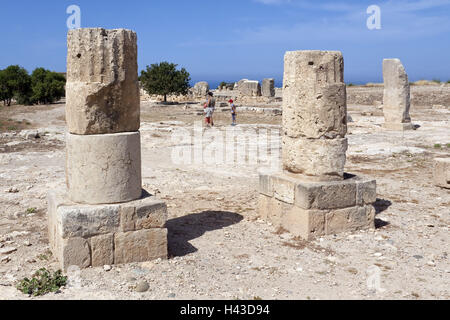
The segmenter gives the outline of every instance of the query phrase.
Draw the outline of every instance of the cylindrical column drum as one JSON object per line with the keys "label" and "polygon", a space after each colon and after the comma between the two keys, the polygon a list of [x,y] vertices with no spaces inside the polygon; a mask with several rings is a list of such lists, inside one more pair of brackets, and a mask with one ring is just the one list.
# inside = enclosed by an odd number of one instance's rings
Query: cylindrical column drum
{"label": "cylindrical column drum", "polygon": [[93,204],[107,204],[120,203],[140,199],[142,192],[140,132],[136,132],[94,135],[77,135],[66,133],[66,175],[69,198],[76,203]]}

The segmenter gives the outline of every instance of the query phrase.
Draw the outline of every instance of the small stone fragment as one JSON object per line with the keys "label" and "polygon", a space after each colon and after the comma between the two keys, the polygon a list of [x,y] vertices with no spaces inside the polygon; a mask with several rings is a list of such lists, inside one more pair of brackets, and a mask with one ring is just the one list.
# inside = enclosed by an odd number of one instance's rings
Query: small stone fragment
{"label": "small stone fragment", "polygon": [[139,282],[136,286],[136,292],[143,293],[148,291],[150,287],[148,283],[146,281],[143,281]]}
{"label": "small stone fragment", "polygon": [[6,255],[14,252],[17,251],[17,248],[11,247],[6,247],[1,249],[0,250],[0,254],[2,254]]}

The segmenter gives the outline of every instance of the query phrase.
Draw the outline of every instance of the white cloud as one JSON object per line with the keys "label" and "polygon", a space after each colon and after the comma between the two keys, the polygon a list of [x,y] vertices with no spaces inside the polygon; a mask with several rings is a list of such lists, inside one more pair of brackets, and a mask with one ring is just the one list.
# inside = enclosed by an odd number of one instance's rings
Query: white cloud
{"label": "white cloud", "polygon": [[389,0],[382,5],[387,9],[397,12],[406,12],[419,11],[450,5],[450,0],[413,0],[415,1],[407,0],[400,0],[392,1],[394,0]]}
{"label": "white cloud", "polygon": [[[253,0],[251,1],[267,5],[279,5],[288,3],[294,6],[308,9],[318,9],[326,11],[354,11],[363,6],[369,6],[369,4],[359,3],[355,3],[351,1],[328,1],[294,0]],[[443,6],[450,5],[450,0],[386,0],[382,1],[374,0],[372,4],[383,6],[387,9],[395,11],[407,12],[412,11],[419,11]]]}
{"label": "white cloud", "polygon": [[[202,39],[192,39],[179,46],[213,46],[217,47],[263,45],[290,46],[309,45],[310,43],[327,45],[327,42],[336,43],[336,42],[361,44],[367,41],[376,42],[383,46],[389,41],[418,41],[436,35],[441,35],[447,39],[450,32],[450,21],[445,11],[435,9],[443,6],[450,5],[450,0],[419,0],[415,1],[407,0],[391,0],[378,3],[382,11],[382,30],[369,31],[366,26],[366,20],[368,16],[366,12],[367,4],[348,5],[344,3],[338,4],[331,2],[314,3],[310,2],[292,0],[292,5],[313,5],[315,9],[320,8],[327,11],[333,11],[333,14],[313,15],[301,21],[287,21],[277,24],[264,25],[245,27],[234,30],[221,39],[210,41]],[[253,0],[261,2],[281,3],[282,0]],[[422,10],[435,8],[434,12],[426,12]]]}

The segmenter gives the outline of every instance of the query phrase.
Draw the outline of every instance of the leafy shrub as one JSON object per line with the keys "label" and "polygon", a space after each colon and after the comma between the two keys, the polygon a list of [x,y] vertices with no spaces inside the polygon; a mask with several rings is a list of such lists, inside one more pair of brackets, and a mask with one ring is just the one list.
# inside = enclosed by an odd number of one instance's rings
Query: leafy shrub
{"label": "leafy shrub", "polygon": [[17,289],[23,293],[34,296],[41,296],[52,292],[56,292],[62,287],[66,285],[67,281],[67,277],[62,275],[62,271],[60,269],[52,274],[51,272],[44,268],[42,268],[35,273],[31,279],[25,278],[17,284]]}
{"label": "leafy shrub", "polygon": [[27,100],[30,95],[31,91],[31,79],[27,71],[23,68],[17,65],[11,65],[5,69],[0,71],[0,98],[4,103],[6,105],[10,106],[13,99],[23,102]]}
{"label": "leafy shrub", "polygon": [[65,95],[65,86],[66,80],[64,76],[55,72],[52,72],[43,68],[38,68],[33,71],[31,76],[32,90],[32,95],[30,99],[33,103],[44,104],[52,103],[60,99]]}
{"label": "leafy shrub", "polygon": [[235,84],[236,83],[233,83],[221,82],[218,88],[219,90],[228,89],[233,89]]}
{"label": "leafy shrub", "polygon": [[66,80],[63,75],[42,68],[38,68],[34,70],[31,77],[25,69],[17,66],[10,66],[3,70],[0,70],[0,101],[3,101],[5,105],[10,106],[13,98],[19,104],[27,105],[43,103],[45,104],[54,102],[65,96],[65,86]]}
{"label": "leafy shrub", "polygon": [[31,214],[36,213],[37,209],[35,208],[28,208],[26,211],[27,214]]}

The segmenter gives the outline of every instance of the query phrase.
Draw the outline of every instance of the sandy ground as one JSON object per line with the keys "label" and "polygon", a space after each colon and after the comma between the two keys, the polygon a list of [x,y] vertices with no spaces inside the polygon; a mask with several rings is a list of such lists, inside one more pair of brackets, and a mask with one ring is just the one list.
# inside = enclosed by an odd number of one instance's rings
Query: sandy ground
{"label": "sandy ground", "polygon": [[[381,126],[383,120],[381,110],[373,106],[349,105],[349,113],[354,120],[349,125],[349,144],[347,172],[377,178],[378,190],[376,229],[328,236],[306,243],[258,219],[256,210],[257,204],[258,171],[271,164],[263,159],[258,163],[174,164],[172,153],[175,147],[190,146],[190,142],[171,140],[172,133],[182,129],[192,133],[194,122],[202,120],[194,106],[185,110],[182,106],[158,106],[142,103],[142,144],[144,188],[166,201],[169,208],[169,260],[114,266],[109,272],[100,267],[82,270],[78,278],[81,282],[39,299],[328,299],[450,299],[449,233],[450,209],[450,191],[432,185],[432,158],[450,156],[450,107],[421,106],[412,109],[413,122],[421,127],[414,131],[402,132],[385,131]],[[18,280],[30,276],[41,267],[57,270],[57,265],[49,250],[46,225],[47,204],[46,193],[51,190],[64,188],[64,104],[48,106],[0,108],[0,120],[9,124],[0,128],[0,194],[0,249],[12,248],[10,253],[0,254],[0,299],[30,299],[14,287]],[[253,130],[260,133],[267,129],[278,137],[282,117],[251,113],[240,113],[239,118],[243,132]],[[216,116],[217,132],[222,133],[230,128],[229,114],[223,113]],[[366,282],[374,277],[374,266],[379,269],[380,291],[369,290]],[[146,293],[136,292],[135,285],[145,280],[151,287]],[[22,121],[20,128],[8,128],[16,121]],[[36,139],[36,130],[41,138]]]}

